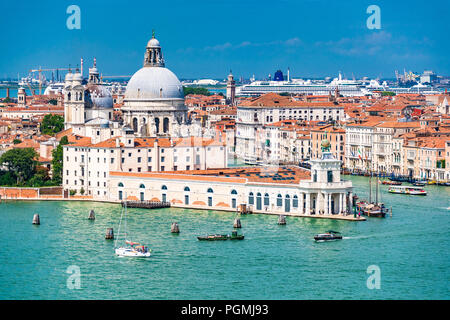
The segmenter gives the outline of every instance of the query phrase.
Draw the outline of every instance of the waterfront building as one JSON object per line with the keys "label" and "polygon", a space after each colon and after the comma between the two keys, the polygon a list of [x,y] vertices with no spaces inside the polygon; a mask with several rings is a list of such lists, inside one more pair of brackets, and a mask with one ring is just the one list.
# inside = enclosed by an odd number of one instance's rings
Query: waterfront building
{"label": "waterfront building", "polygon": [[254,163],[258,160],[256,154],[255,134],[258,128],[264,125],[277,122],[284,120],[323,121],[333,120],[338,121],[345,118],[344,107],[334,102],[318,102],[298,101],[286,96],[281,96],[274,93],[269,93],[254,99],[246,100],[240,103],[237,108],[236,133],[236,155],[245,161],[250,163]]}
{"label": "waterfront building", "polygon": [[248,156],[256,158],[257,163],[270,164],[297,164],[301,161],[305,160],[309,160],[311,151],[310,144],[310,132],[308,128],[297,120],[283,120],[278,122],[267,124],[256,129],[255,138],[255,154],[248,154]]}
{"label": "waterfront building", "polygon": [[420,128],[420,123],[416,121],[410,122],[386,121],[387,122],[380,123],[374,126],[373,139],[373,170],[382,173],[390,173],[395,172],[401,162],[400,150],[394,141],[394,137],[411,132]]}
{"label": "waterfront building", "polygon": [[354,169],[364,171],[373,170],[373,138],[376,125],[380,123],[380,120],[371,120],[369,121],[356,121],[345,126],[346,136],[346,153],[345,155],[346,159],[345,163],[347,168],[352,170]]}
{"label": "waterfront building", "polygon": [[330,141],[324,140],[322,145],[323,149],[322,158],[311,161],[311,171],[295,167],[259,167],[229,168],[205,170],[196,170],[150,173],[110,172],[109,191],[110,201],[123,201],[126,193],[128,200],[168,201],[175,207],[232,211],[236,211],[239,205],[244,204],[256,213],[288,214],[300,216],[354,219],[348,212],[352,205],[352,183],[341,179],[340,173],[341,161],[334,158],[330,150]]}
{"label": "waterfront building", "polygon": [[112,138],[98,143],[92,143],[90,138],[81,137],[73,143],[64,146],[63,179],[63,189],[68,190],[75,190],[78,194],[83,193],[87,195],[91,195],[96,199],[109,200],[108,189],[109,171],[132,173],[176,171],[181,170],[206,170],[210,168],[221,168],[227,166],[227,151],[225,139],[219,136],[217,139],[199,138],[194,137],[186,138],[154,137],[136,137],[132,129],[126,127],[121,136]]}

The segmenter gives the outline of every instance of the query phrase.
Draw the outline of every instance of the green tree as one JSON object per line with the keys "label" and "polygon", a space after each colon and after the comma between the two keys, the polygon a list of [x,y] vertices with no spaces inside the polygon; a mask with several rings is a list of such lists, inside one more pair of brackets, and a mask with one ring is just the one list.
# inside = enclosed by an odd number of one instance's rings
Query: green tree
{"label": "green tree", "polygon": [[381,94],[383,96],[395,96],[396,94],[396,93],[389,91],[382,91]]}
{"label": "green tree", "polygon": [[22,141],[19,139],[14,139],[13,142],[13,144],[20,144]]}
{"label": "green tree", "polygon": [[53,179],[52,177],[52,179],[55,184],[60,184],[62,183],[63,163],[63,146],[69,144],[67,136],[63,136],[65,137],[62,137],[59,144],[52,152]]}
{"label": "green tree", "polygon": [[183,87],[184,94],[185,96],[191,94],[197,94],[201,95],[210,96],[211,94],[208,89],[200,87]]}
{"label": "green tree", "polygon": [[54,135],[64,129],[64,119],[62,116],[58,115],[46,114],[41,124],[40,129],[41,133],[49,135]]}
{"label": "green tree", "polygon": [[9,150],[3,154],[0,158],[0,164],[6,166],[8,170],[13,173],[16,178],[17,184],[20,184],[29,179],[34,174],[36,167],[37,162],[36,159],[38,155],[33,148],[18,148]]}

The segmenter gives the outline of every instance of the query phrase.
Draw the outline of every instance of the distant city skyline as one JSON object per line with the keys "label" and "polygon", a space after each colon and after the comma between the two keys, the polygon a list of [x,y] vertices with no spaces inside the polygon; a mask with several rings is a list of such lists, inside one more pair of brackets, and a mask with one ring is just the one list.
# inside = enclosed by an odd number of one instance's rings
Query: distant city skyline
{"label": "distant city skyline", "polygon": [[[146,43],[151,38],[153,28],[162,47],[167,66],[181,79],[210,78],[225,79],[231,68],[236,79],[252,77],[263,78],[279,69],[286,73],[289,66],[292,76],[315,77],[337,77],[339,70],[347,77],[395,78],[395,69],[402,73],[404,69],[421,73],[425,70],[432,70],[440,75],[450,76],[450,63],[448,56],[450,45],[446,38],[449,28],[444,15],[450,8],[449,1],[431,0],[426,5],[418,1],[360,1],[354,0],[335,2],[315,0],[299,1],[242,1],[232,0],[184,2],[180,1],[148,2],[90,1],[80,0],[75,3],[67,1],[32,2],[27,0],[19,2],[0,2],[0,10],[5,13],[0,22],[4,34],[0,54],[0,78],[26,76],[31,68],[75,67],[84,58],[84,70],[91,66],[95,56],[100,71],[106,76],[131,75],[142,67]],[[69,30],[66,26],[67,6],[77,4],[81,10],[81,30]],[[369,30],[366,25],[368,5],[377,4],[381,10],[381,30]]]}

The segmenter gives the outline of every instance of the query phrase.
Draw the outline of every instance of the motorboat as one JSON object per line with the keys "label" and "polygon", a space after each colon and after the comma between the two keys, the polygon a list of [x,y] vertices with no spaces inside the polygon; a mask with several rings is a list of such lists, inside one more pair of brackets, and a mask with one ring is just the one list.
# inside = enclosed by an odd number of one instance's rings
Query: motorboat
{"label": "motorboat", "polygon": [[398,181],[395,181],[386,180],[382,181],[382,184],[385,185],[402,185],[402,182]]}
{"label": "motorboat", "polygon": [[420,187],[410,186],[392,186],[394,187],[389,187],[388,192],[398,194],[417,195],[425,196],[428,194],[427,193],[424,189]]}
{"label": "motorboat", "polygon": [[414,186],[421,187],[425,186],[427,183],[427,181],[416,181],[412,183]]}
{"label": "motorboat", "polygon": [[342,235],[338,232],[330,230],[331,231],[325,232],[327,233],[318,234],[314,236],[314,240],[318,242],[329,241],[341,240],[342,239]]}
{"label": "motorboat", "polygon": [[231,240],[242,240],[244,239],[244,235],[240,235],[236,232],[238,231],[232,231],[231,235],[227,234],[226,235],[222,234],[215,234],[204,236],[198,236],[197,239],[201,241],[212,241]]}

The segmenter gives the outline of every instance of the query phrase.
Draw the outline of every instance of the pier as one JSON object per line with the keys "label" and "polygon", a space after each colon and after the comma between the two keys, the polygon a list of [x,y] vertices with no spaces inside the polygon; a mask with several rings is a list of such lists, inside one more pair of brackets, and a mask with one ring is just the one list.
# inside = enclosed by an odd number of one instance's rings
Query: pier
{"label": "pier", "polygon": [[120,204],[129,208],[140,208],[151,209],[162,208],[166,208],[171,207],[170,202],[158,201],[124,201]]}

